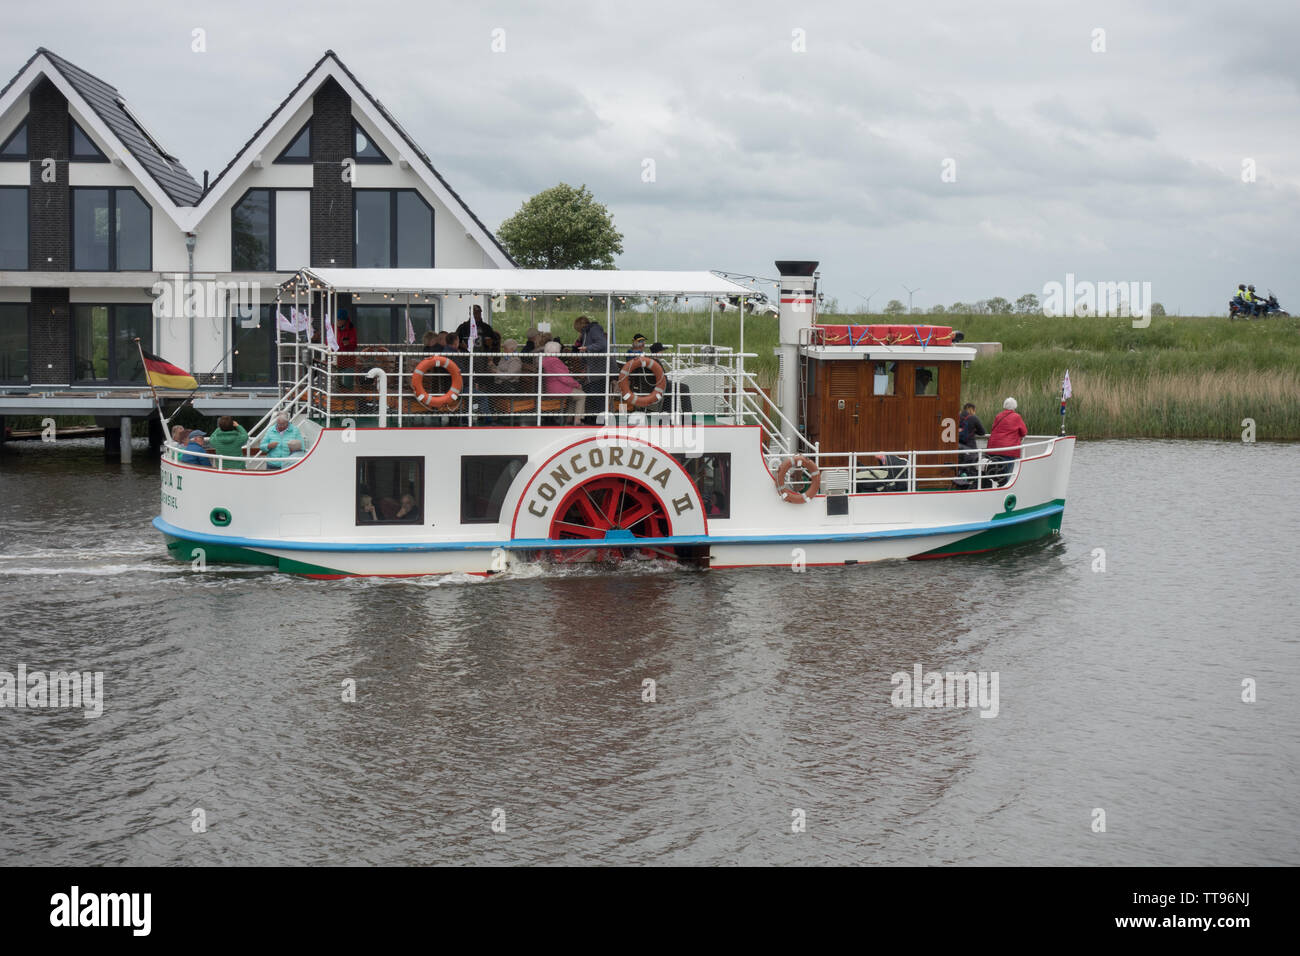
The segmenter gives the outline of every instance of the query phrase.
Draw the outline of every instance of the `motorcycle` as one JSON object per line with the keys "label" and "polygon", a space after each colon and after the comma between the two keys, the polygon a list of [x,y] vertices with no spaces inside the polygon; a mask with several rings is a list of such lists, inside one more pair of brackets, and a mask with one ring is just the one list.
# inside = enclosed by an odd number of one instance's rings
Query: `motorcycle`
{"label": "motorcycle", "polygon": [[1235,320],[1239,318],[1252,319],[1258,317],[1280,316],[1289,316],[1289,313],[1281,308],[1275,295],[1270,292],[1268,297],[1263,303],[1258,316],[1248,307],[1243,308],[1235,298],[1229,301],[1230,319]]}

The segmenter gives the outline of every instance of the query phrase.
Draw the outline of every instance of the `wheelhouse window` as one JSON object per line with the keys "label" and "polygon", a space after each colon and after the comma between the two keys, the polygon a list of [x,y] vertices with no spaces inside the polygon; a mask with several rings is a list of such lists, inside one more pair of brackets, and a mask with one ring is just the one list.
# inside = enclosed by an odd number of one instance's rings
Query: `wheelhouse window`
{"label": "wheelhouse window", "polygon": [[28,187],[2,187],[0,191],[0,270],[27,270],[29,266],[28,254],[29,220]]}
{"label": "wheelhouse window", "polygon": [[133,188],[72,188],[72,266],[74,270],[91,271],[149,271],[151,267],[151,209]]}
{"label": "wheelhouse window", "polygon": [[415,190],[354,190],[354,261],[357,268],[432,268],[434,263],[433,209]]}
{"label": "wheelhouse window", "polygon": [[462,524],[485,523],[496,523],[499,519],[504,500],[514,480],[528,460],[526,456],[489,455],[485,456],[462,456],[461,461],[461,520]]}
{"label": "wheelhouse window", "polygon": [[25,118],[15,130],[6,137],[0,144],[0,161],[28,161],[28,125]]}
{"label": "wheelhouse window", "polygon": [[873,374],[873,388],[872,395],[877,396],[891,396],[895,394],[895,377],[897,369],[897,363],[882,363],[874,363]]}
{"label": "wheelhouse window", "polygon": [[277,158],[275,163],[308,163],[312,162],[311,137],[312,126],[310,119],[293,138]]}
{"label": "wheelhouse window", "polygon": [[424,459],[420,457],[358,457],[357,462],[356,499],[356,524],[423,525],[424,479]]}
{"label": "wheelhouse window", "polygon": [[81,162],[107,162],[107,158],[76,121],[69,115],[70,132],[71,160]]}
{"label": "wheelhouse window", "polygon": [[354,121],[353,125],[354,141],[354,148],[353,157],[359,163],[390,163],[388,159],[366,133],[359,124]]}
{"label": "wheelhouse window", "polygon": [[674,456],[691,477],[699,491],[706,516],[712,518],[730,518],[731,453],[704,453],[696,456],[678,455]]}
{"label": "wheelhouse window", "polygon": [[12,384],[27,383],[29,364],[29,337],[28,305],[24,303],[0,303],[0,383]]}
{"label": "wheelhouse window", "polygon": [[937,366],[916,366],[914,372],[914,395],[919,396],[938,396],[938,374],[939,370]]}
{"label": "wheelhouse window", "polygon": [[139,350],[134,340],[138,337],[145,351],[152,350],[152,309],[150,305],[88,305],[78,304],[73,306],[73,378],[77,383],[144,384],[145,378]]}

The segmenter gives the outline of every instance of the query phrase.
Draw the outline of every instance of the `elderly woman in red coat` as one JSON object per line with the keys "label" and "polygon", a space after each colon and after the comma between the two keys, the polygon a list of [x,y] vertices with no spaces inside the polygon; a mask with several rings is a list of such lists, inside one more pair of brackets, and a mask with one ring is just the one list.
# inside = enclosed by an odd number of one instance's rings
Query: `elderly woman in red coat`
{"label": "elderly woman in red coat", "polygon": [[996,463],[988,474],[996,479],[1002,477],[998,484],[1003,484],[1013,468],[1011,462],[1020,457],[1021,451],[1019,447],[1027,433],[1027,426],[1017,412],[1017,401],[1012,397],[1008,397],[1003,404],[1003,409],[994,419],[987,443],[988,457]]}

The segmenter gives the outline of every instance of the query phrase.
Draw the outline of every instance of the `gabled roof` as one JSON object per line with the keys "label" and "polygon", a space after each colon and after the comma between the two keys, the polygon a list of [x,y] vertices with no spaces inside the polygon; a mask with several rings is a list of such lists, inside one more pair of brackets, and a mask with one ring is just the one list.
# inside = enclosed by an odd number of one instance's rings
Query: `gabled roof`
{"label": "gabled roof", "polygon": [[469,233],[477,237],[481,245],[491,248],[500,266],[514,267],[514,261],[492,232],[473,212],[433,165],[430,159],[392,115],[360,82],[331,49],[327,50],[219,174],[197,205],[193,228],[297,112],[327,78],[334,78],[368,118],[388,139],[401,139],[416,161],[410,166],[444,202]]}
{"label": "gabled roof", "polygon": [[121,146],[147,173],[172,203],[178,206],[192,206],[202,194],[202,188],[178,160],[164,150],[134,115],[116,88],[42,46],[0,92],[0,100],[38,58],[44,57],[108,130]]}

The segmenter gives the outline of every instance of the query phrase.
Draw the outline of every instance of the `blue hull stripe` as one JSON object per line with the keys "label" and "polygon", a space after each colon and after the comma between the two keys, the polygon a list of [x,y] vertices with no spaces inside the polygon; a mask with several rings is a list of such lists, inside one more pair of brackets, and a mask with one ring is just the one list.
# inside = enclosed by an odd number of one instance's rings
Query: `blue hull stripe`
{"label": "blue hull stripe", "polygon": [[496,541],[382,542],[287,541],[238,537],[186,530],[173,525],[160,516],[153,519],[152,525],[163,534],[188,541],[258,549],[328,553],[386,553],[490,550],[578,549],[618,547],[651,547],[820,543],[848,543],[897,538],[917,538],[942,535],[974,533],[1040,519],[1064,512],[1064,504],[1049,503],[986,521],[953,525],[860,532],[734,535],[727,536],[695,535],[629,539],[591,540],[515,539]]}

